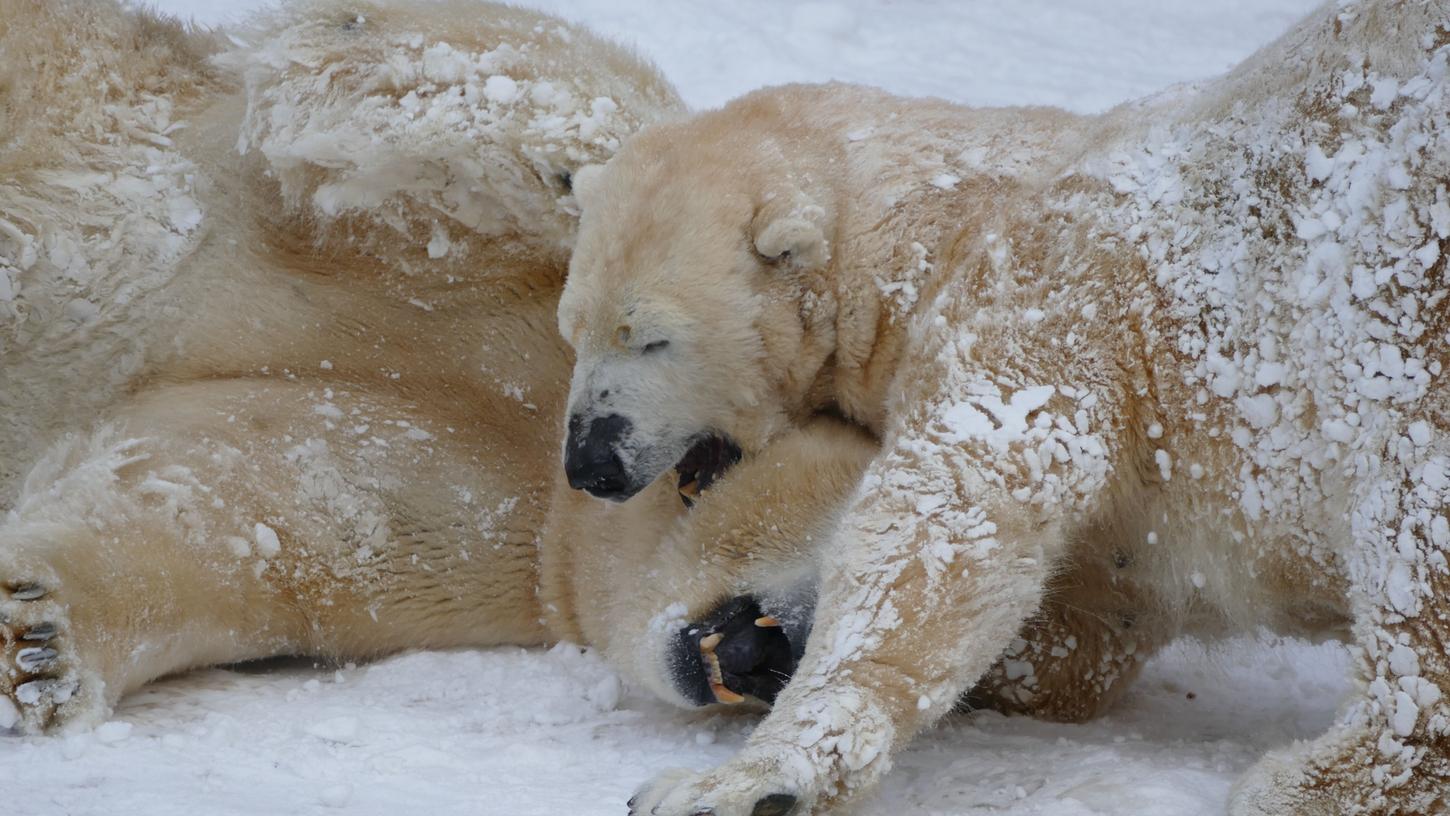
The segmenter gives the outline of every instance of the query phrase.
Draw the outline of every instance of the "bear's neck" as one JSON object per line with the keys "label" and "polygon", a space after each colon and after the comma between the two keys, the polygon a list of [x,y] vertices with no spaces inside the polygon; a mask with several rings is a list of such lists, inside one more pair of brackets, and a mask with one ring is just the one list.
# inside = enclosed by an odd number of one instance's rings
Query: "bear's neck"
{"label": "bear's neck", "polygon": [[909,326],[934,303],[971,238],[1000,229],[1000,203],[1021,189],[1052,176],[1038,165],[1054,165],[1067,113],[1032,109],[971,109],[933,100],[902,101],[871,89],[830,85],[798,86],[769,93],[792,97],[785,109],[800,132],[772,142],[762,155],[776,155],[781,162],[774,176],[794,178],[830,216],[829,265],[809,296],[831,299],[833,325],[823,331],[831,336],[807,355],[815,373],[795,380],[809,384],[796,402],[804,413],[833,411],[879,434],[884,426],[887,399],[907,346]]}
{"label": "bear's neck", "polygon": [[883,430],[889,393],[905,353],[910,325],[932,305],[954,262],[953,251],[959,237],[980,219],[994,217],[979,201],[984,191],[965,179],[958,190],[919,190],[886,204],[874,203],[864,197],[842,196],[847,203],[839,212],[838,241],[833,242],[830,274],[835,310],[833,346],[812,389],[813,411],[834,411],[878,434]]}

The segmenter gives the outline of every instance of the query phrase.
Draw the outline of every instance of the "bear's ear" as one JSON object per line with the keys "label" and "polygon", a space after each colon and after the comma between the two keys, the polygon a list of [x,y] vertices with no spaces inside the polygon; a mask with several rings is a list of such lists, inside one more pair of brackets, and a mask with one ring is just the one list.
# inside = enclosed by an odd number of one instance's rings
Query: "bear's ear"
{"label": "bear's ear", "polygon": [[825,212],[818,206],[804,202],[797,197],[780,196],[777,200],[769,201],[757,211],[750,228],[756,252],[772,263],[785,263],[798,270],[820,269],[829,262],[829,250],[822,225],[825,220]]}
{"label": "bear's ear", "polygon": [[573,195],[581,210],[589,208],[596,202],[600,187],[600,180],[604,170],[604,165],[592,164],[580,167],[572,175],[570,184]]}

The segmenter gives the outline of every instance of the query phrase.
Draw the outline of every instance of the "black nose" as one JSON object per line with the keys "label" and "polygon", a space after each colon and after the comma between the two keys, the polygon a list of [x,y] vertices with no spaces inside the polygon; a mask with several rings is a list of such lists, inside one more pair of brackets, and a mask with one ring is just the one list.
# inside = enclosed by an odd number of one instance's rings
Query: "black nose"
{"label": "black nose", "polygon": [[569,484],[572,488],[584,490],[597,497],[619,501],[631,496],[630,481],[617,451],[620,442],[626,438],[633,425],[625,416],[609,415],[591,420],[586,431],[583,420],[577,416],[572,416],[569,421],[564,464]]}

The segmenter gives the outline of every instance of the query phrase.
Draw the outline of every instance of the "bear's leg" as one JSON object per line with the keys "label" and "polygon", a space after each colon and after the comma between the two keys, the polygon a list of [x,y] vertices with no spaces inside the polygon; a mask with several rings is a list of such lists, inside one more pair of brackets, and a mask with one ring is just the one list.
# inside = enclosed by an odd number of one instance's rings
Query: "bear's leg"
{"label": "bear's leg", "polygon": [[1058,722],[1083,722],[1096,718],[1112,706],[1131,685],[1162,640],[1152,634],[1134,629],[1132,621],[1115,618],[1049,599],[1036,619],[1027,625],[997,663],[963,700],[968,709],[988,709]]}
{"label": "bear's leg", "polygon": [[[1006,480],[987,467],[992,458],[952,437],[950,446],[934,435],[939,424],[910,422],[868,469],[835,538],[824,547],[815,626],[797,672],[742,751],[724,765],[705,773],[666,772],[642,788],[632,802],[632,812],[657,816],[803,814],[841,807],[871,788],[890,767],[893,753],[945,712],[987,672],[1042,603],[1049,580],[1060,568],[1068,540],[1062,517],[1075,514],[1067,501],[1089,505],[1102,482],[1070,460],[1054,475],[1054,484],[1071,485],[1076,495],[1048,494],[1040,505],[1020,500],[999,486]],[[1094,439],[1094,453],[1111,449]]]}
{"label": "bear's leg", "polygon": [[292,651],[301,629],[282,606],[261,602],[263,584],[250,565],[233,556],[225,542],[214,548],[199,547],[163,493],[197,487],[138,439],[113,439],[110,444],[78,456],[70,471],[23,498],[15,519],[0,526],[0,727],[31,733],[99,724],[123,694],[154,678],[181,669]]}
{"label": "bear's leg", "polygon": [[[1385,481],[1356,507],[1353,517],[1355,540],[1344,561],[1353,584],[1358,670],[1364,684],[1329,733],[1315,740],[1269,753],[1238,782],[1229,811],[1237,816],[1290,816],[1328,814],[1425,814],[1450,812],[1450,702],[1444,694],[1450,687],[1450,533],[1446,510],[1450,492],[1450,446],[1442,446],[1437,455],[1398,457],[1412,462],[1397,479]],[[1415,441],[1407,435],[1402,452],[1416,451]]]}
{"label": "bear's leg", "polygon": [[336,659],[366,658],[404,648],[544,641],[537,602],[534,535],[540,512],[518,472],[484,439],[411,413],[409,405],[381,395],[274,382],[219,381],[161,389],[136,398],[96,429],[56,445],[28,476],[16,508],[0,529],[0,725],[36,732],[72,724],[93,726],[123,694],[152,679],[189,668],[280,655],[312,655]]}
{"label": "bear's leg", "polygon": [[[563,638],[596,645],[612,664],[662,698],[686,706],[738,701],[746,695],[769,701],[798,656],[811,626],[821,547],[831,540],[836,523],[879,446],[875,439],[837,420],[820,419],[782,437],[758,455],[737,464],[687,508],[667,478],[623,505],[610,505],[571,490],[558,495],[543,548],[544,599],[553,627]],[[711,656],[720,660],[720,674],[734,677],[717,691],[710,686]]]}

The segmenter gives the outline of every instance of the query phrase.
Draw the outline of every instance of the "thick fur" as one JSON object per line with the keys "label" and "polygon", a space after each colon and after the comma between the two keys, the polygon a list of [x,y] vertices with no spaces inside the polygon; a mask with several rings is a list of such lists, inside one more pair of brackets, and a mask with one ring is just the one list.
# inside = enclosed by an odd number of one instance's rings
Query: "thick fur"
{"label": "thick fur", "polygon": [[354,660],[413,647],[574,642],[594,645],[637,683],[679,704],[664,638],[736,594],[785,597],[812,590],[820,544],[877,447],[871,436],[827,418],[811,423],[741,464],[687,509],[664,481],[624,508],[566,489],[557,466],[571,358],[554,318],[575,227],[574,171],[606,158],[641,124],[679,113],[680,103],[664,79],[630,55],[550,17],[485,3],[305,3],[255,25],[238,48],[141,12],[80,0],[76,4],[0,3],[5,121],[0,192],[0,313],[8,322],[4,356],[0,558],[0,727],[32,732],[94,726],[123,694],[159,676],[192,667],[293,653]]}
{"label": "thick fur", "polygon": [[553,323],[576,219],[569,177],[579,166],[604,160],[639,126],[681,109],[672,88],[638,58],[551,17],[484,3],[303,3],[240,34],[244,48],[105,1],[4,0],[0,4],[0,415],[0,506],[8,512],[0,526],[0,725],[33,729],[94,724],[123,693],[154,677],[188,667],[287,653],[364,657],[410,647],[551,641],[538,595],[538,546],[552,487],[570,359]]}
{"label": "thick fur", "polygon": [[739,757],[706,774],[668,773],[640,791],[637,810],[662,816],[828,810],[857,798],[890,768],[893,754],[971,688],[1025,705],[1051,687],[1064,717],[1095,710],[1157,645],[1180,631],[1214,635],[1264,624],[1283,631],[1354,639],[1364,686],[1330,734],[1264,760],[1235,789],[1235,814],[1436,813],[1450,809],[1449,564],[1450,392],[1444,385],[1450,293],[1450,6],[1441,0],[1368,0],[1329,5],[1223,78],[1086,118],[1048,110],[973,110],[841,85],[759,91],[716,111],[645,129],[579,189],[584,215],[558,322],[577,354],[568,411],[583,422],[614,415],[631,485],[650,485],[700,433],[726,434],[754,452],[819,411],[836,411],[884,440],[824,553],[815,630],[797,675]]}

